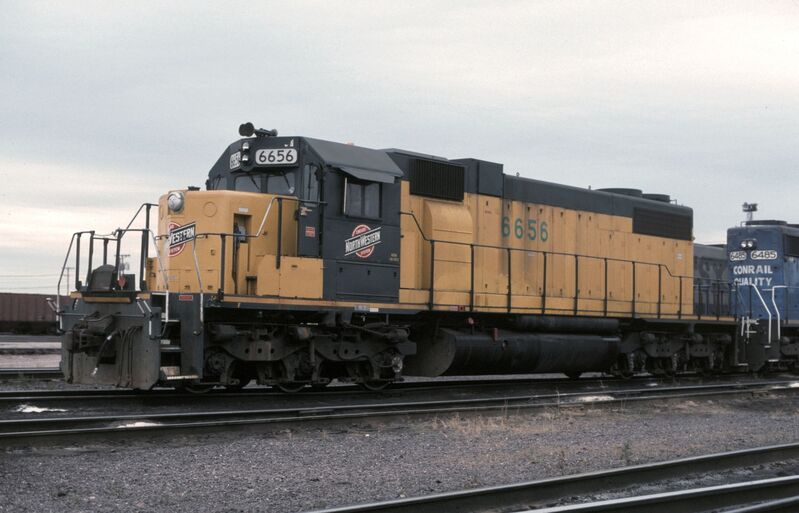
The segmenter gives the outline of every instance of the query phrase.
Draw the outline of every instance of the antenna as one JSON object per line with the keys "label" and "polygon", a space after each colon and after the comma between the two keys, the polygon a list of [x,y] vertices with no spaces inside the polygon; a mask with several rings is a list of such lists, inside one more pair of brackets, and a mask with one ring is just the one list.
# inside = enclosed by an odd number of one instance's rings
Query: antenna
{"label": "antenna", "polygon": [[758,211],[758,203],[743,203],[742,208],[743,212],[746,213],[746,222],[751,222],[753,219],[753,213]]}

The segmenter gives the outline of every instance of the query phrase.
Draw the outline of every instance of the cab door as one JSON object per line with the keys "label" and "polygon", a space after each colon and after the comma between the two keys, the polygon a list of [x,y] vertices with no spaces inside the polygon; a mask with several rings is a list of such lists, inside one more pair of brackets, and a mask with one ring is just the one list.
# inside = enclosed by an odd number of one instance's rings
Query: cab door
{"label": "cab door", "polygon": [[356,177],[336,168],[326,174],[325,239],[323,250],[325,258],[325,296],[334,299],[348,301],[363,301],[369,303],[397,302],[399,297],[400,207],[400,184],[391,177],[384,180],[370,180]]}
{"label": "cab door", "polygon": [[320,254],[322,209],[323,207],[320,196],[321,167],[315,164],[306,164],[303,168],[301,184],[302,189],[298,195],[297,221],[298,231],[297,239],[298,243],[298,256],[318,258]]}

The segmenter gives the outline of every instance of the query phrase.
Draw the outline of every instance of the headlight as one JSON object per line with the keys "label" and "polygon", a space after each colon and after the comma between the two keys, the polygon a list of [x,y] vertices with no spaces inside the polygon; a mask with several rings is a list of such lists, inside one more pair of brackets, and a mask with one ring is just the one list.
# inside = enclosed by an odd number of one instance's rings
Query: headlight
{"label": "headlight", "polygon": [[745,240],[740,242],[740,246],[742,249],[746,249],[747,247],[747,240],[746,242]]}
{"label": "headlight", "polygon": [[167,200],[167,204],[170,212],[174,213],[178,213],[182,211],[184,206],[184,196],[182,192],[171,192],[168,196]]}

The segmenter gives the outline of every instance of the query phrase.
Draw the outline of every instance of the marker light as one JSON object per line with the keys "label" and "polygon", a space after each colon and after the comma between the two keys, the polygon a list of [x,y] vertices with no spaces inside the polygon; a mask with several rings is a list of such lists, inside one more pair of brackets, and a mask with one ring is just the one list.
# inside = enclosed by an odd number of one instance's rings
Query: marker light
{"label": "marker light", "polygon": [[167,200],[167,204],[170,212],[174,213],[178,213],[182,211],[184,206],[184,196],[182,192],[171,192],[168,196]]}

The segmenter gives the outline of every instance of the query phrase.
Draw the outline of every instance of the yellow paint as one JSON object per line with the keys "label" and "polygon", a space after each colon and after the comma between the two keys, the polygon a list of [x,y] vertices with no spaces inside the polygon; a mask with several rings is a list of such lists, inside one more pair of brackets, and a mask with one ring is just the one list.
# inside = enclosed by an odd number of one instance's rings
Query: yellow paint
{"label": "yellow paint", "polygon": [[[475,311],[525,313],[543,313],[559,315],[607,315],[616,317],[669,315],[689,317],[692,312],[693,244],[689,241],[680,241],[632,233],[632,219],[544,205],[532,204],[467,193],[463,202],[445,201],[410,195],[408,185],[403,183],[402,211],[412,214],[403,216],[401,300],[429,299],[431,241],[435,240],[434,278],[435,288],[434,303],[445,309],[468,306],[473,301]],[[507,218],[508,237],[502,235],[503,215]],[[475,244],[473,265],[469,243]],[[541,229],[545,222],[547,227],[545,240]],[[682,279],[682,306],[680,302],[680,275]],[[658,307],[658,282],[662,298]]]}
{"label": "yellow paint", "polygon": [[[494,312],[600,315],[623,317],[637,315],[691,318],[693,303],[693,243],[635,234],[629,218],[527,203],[468,193],[462,202],[439,200],[411,195],[407,180],[401,183],[401,210],[412,215],[401,215],[400,280],[400,304],[379,304],[378,308],[428,309],[432,277],[434,310],[448,310]],[[153,290],[183,293],[216,293],[221,285],[222,233],[226,234],[224,294],[281,304],[349,307],[359,303],[323,300],[323,260],[297,257],[297,198],[283,197],[282,227],[278,226],[278,204],[276,195],[230,191],[185,191],[185,209],[176,215],[167,211],[165,194],[159,201],[159,255],[147,261],[147,278]],[[178,254],[170,257],[167,237],[170,223],[182,226],[195,222],[197,238],[185,244]],[[233,223],[253,237],[236,240]],[[503,217],[507,217],[510,236],[502,236]],[[279,269],[277,234],[281,234]],[[680,305],[680,275],[682,279],[682,301]],[[546,223],[546,236],[541,232]]]}

